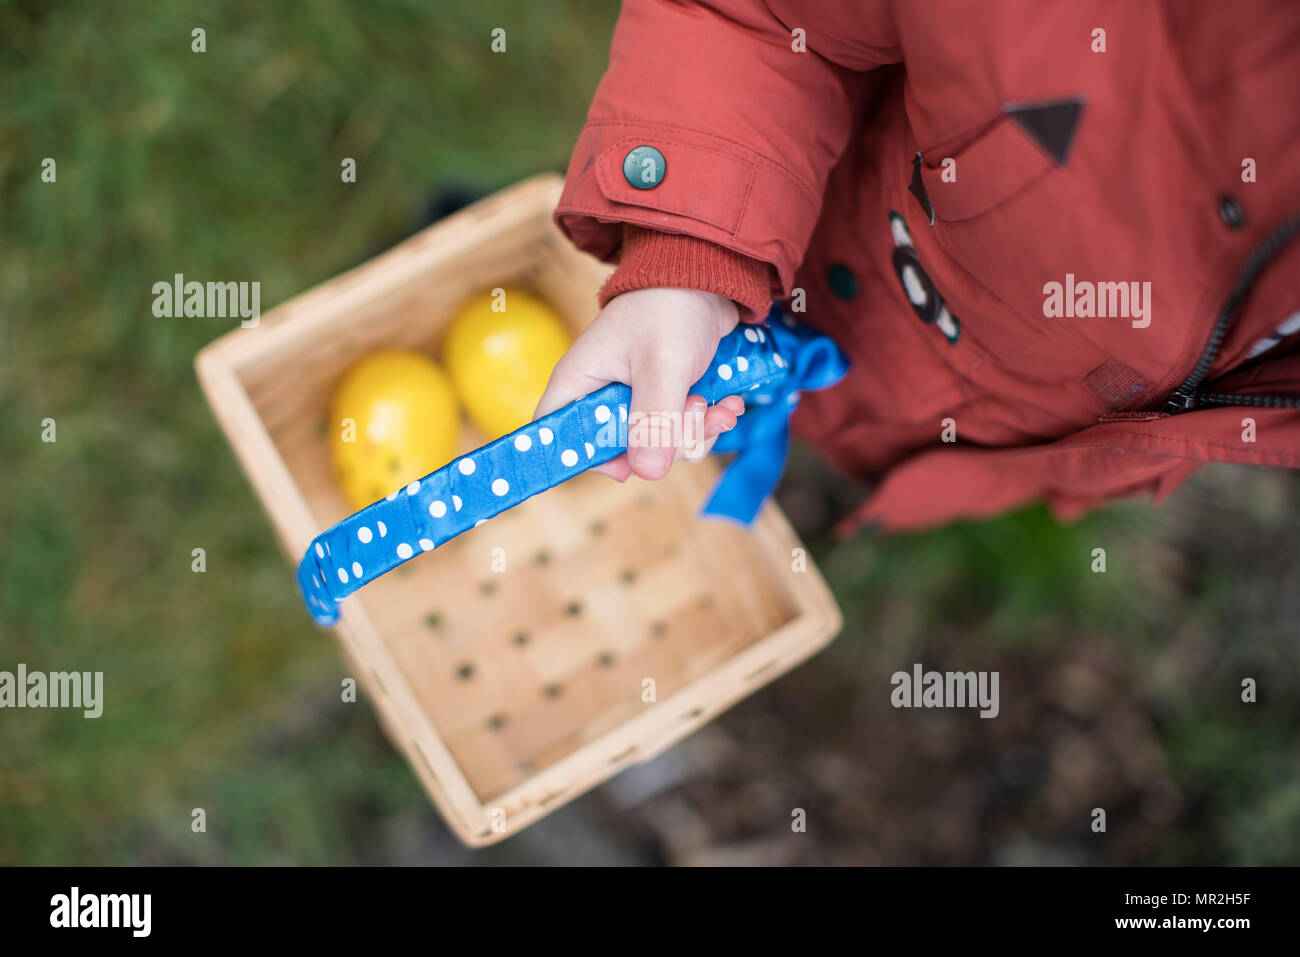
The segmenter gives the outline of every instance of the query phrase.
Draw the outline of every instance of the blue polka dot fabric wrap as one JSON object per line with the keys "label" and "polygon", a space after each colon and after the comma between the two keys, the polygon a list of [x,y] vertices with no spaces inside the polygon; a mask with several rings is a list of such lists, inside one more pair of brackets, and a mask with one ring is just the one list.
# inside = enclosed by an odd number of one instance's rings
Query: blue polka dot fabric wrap
{"label": "blue polka dot fabric wrap", "polygon": [[[299,566],[297,580],[310,614],[321,625],[337,622],[339,602],[365,584],[533,496],[623,453],[627,447],[630,387],[615,382],[462,457],[357,512],[314,539]],[[828,387],[844,375],[848,363],[832,341],[775,310],[765,325],[742,325],[722,339],[708,370],[691,391],[712,404],[731,394],[745,397],[747,410],[733,430],[720,436],[713,450],[737,452],[737,458],[723,475],[702,513],[750,523],[778,482],[788,446],[788,418],[802,390]]]}

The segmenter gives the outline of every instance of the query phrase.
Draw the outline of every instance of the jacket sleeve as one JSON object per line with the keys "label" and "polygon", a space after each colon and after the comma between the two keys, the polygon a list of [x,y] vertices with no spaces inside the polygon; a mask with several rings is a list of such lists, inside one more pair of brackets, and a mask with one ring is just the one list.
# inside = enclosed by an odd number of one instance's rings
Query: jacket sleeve
{"label": "jacket sleeve", "polygon": [[[818,217],[828,174],[848,142],[863,70],[893,58],[848,52],[842,37],[796,21],[811,8],[846,9],[844,2],[785,4],[772,0],[715,0],[685,3],[672,0],[626,0],[613,39],[610,62],[573,153],[555,220],[568,237],[583,249],[606,261],[617,258],[626,224],[702,240],[771,267],[767,272],[773,295],[788,295]],[[664,156],[662,177],[651,188],[639,188],[624,174],[624,162],[632,149],[650,145]],[[835,49],[834,61],[815,50]]]}

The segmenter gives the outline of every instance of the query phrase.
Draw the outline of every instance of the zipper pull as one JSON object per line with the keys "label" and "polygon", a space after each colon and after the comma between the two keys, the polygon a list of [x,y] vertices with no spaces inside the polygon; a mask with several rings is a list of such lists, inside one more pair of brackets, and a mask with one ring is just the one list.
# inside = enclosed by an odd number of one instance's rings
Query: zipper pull
{"label": "zipper pull", "polygon": [[1180,387],[1169,396],[1165,404],[1165,411],[1170,414],[1176,414],[1194,409],[1197,401],[1195,390],[1190,390]]}

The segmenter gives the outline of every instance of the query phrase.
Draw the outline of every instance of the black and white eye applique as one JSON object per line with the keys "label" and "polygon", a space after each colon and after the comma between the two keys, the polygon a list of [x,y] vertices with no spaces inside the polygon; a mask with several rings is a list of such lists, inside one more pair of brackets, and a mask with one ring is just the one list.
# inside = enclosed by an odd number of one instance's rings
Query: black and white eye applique
{"label": "black and white eye applique", "polygon": [[1290,315],[1278,325],[1271,335],[1257,341],[1247,355],[1247,359],[1252,359],[1266,352],[1280,344],[1287,338],[1300,332],[1300,309]]}
{"label": "black and white eye applique", "polygon": [[905,246],[910,248],[914,246],[908,226],[902,216],[896,212],[889,213],[892,238],[895,246]]}
{"label": "black and white eye applique", "polygon": [[906,221],[896,212],[890,212],[890,228],[895,248],[892,254],[892,264],[908,301],[922,322],[936,325],[951,344],[956,344],[960,334],[960,321],[951,314],[934,284],[923,268],[916,253]]}
{"label": "black and white eye applique", "polygon": [[956,344],[960,334],[960,324],[956,317],[951,314],[945,304],[941,304],[939,314],[936,320],[936,324],[950,344]]}

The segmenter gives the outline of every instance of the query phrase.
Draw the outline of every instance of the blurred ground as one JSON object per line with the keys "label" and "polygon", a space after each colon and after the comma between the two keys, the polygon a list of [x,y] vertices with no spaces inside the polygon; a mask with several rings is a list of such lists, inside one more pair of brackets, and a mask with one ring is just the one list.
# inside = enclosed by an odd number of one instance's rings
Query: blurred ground
{"label": "blurred ground", "polygon": [[[829,650],[680,745],[489,851],[467,852],[449,836],[366,709],[338,704],[341,664],[333,642],[306,622],[268,524],[197,389],[192,355],[229,326],[218,320],[155,320],[150,285],[173,275],[261,279],[264,309],[366,258],[412,229],[434,184],[463,183],[488,190],[564,163],[604,63],[614,3],[398,2],[272,6],[239,0],[193,8],[185,4],[7,3],[0,14],[0,504],[0,665],[103,670],[111,675],[105,717],[89,722],[49,710],[0,713],[0,863],[1300,863],[1300,676],[1298,672],[1300,481],[1294,474],[1223,467],[1206,470],[1161,509],[1129,502],[1062,529],[1039,509],[919,536],[812,544],[846,612],[847,629]],[[1001,671],[1002,715],[893,710],[888,675],[919,660],[926,668]],[[798,459],[782,499],[804,529],[825,527],[820,501],[849,493],[822,468]],[[508,29],[508,53],[490,55],[487,41],[496,26]],[[342,156],[358,159],[357,183],[338,182]],[[1259,680],[1259,703],[1241,704],[1240,680]],[[1093,806],[1109,810],[1107,834],[1089,832]],[[208,549],[208,574],[190,573],[193,547]],[[207,809],[208,833],[190,833],[191,808]],[[1089,572],[1094,547],[1108,549],[1107,574]],[[207,54],[191,53],[191,29],[207,29]],[[57,159],[58,183],[40,182],[41,160]],[[58,443],[39,441],[43,418],[57,419]],[[792,809],[807,811],[808,833],[790,833]]]}

